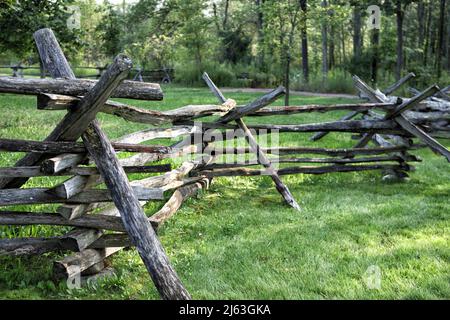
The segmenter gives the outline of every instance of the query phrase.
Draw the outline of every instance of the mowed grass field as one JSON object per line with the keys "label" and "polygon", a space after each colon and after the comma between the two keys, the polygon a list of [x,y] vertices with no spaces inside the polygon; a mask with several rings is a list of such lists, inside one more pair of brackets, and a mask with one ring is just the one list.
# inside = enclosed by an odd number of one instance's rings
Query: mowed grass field
{"label": "mowed grass field", "polygon": [[[444,159],[427,150],[415,151],[423,160],[410,175],[410,181],[399,183],[382,181],[380,172],[343,173],[317,176],[309,175],[283,176],[284,180],[302,207],[302,212],[297,212],[285,205],[268,177],[217,178],[210,189],[187,201],[173,218],[163,225],[159,232],[161,241],[184,284],[195,299],[450,299],[450,166]],[[118,275],[93,286],[71,291],[64,284],[51,281],[51,262],[64,254],[46,254],[38,257],[0,258],[0,299],[159,299],[158,295],[136,251],[128,250],[114,255],[110,260]],[[44,139],[65,112],[37,110],[33,96],[0,95],[0,134],[1,138]],[[158,102],[125,101],[138,106],[158,110],[167,110],[190,104],[215,104],[217,99],[206,89],[170,87],[164,87],[165,101]],[[318,143],[308,141],[309,134],[282,134],[279,142],[284,146],[307,146],[350,147],[355,143],[348,134],[330,134]],[[69,228],[42,226],[0,227],[0,237],[45,237],[65,234]],[[342,113],[304,114],[289,116],[247,118],[247,123],[279,123],[292,124],[337,119]],[[130,123],[110,115],[98,114],[102,127],[112,139],[149,126]],[[354,100],[293,96],[291,103],[296,105],[315,103],[325,104],[349,102]],[[366,285],[367,274],[374,268],[381,270],[381,285],[377,290]],[[52,186],[65,178],[34,178],[26,186]],[[239,104],[247,103],[261,94],[227,93],[227,97],[236,99]],[[0,166],[10,166],[23,155],[0,153]],[[54,210],[56,206],[9,206],[13,210]],[[146,205],[145,210],[149,216],[163,206],[163,200]],[[152,143],[171,144],[175,141],[159,140]]]}

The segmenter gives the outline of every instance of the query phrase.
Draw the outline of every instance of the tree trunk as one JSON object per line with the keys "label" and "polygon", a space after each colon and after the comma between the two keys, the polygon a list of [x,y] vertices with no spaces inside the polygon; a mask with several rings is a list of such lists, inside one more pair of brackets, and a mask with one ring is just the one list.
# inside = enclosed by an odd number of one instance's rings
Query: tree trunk
{"label": "tree trunk", "polygon": [[424,49],[423,64],[426,66],[428,63],[428,55],[429,51],[431,34],[432,14],[432,7],[431,3],[429,3],[427,9],[427,16],[425,30],[425,38]]}
{"label": "tree trunk", "polygon": [[442,57],[445,56],[444,45],[444,34],[445,14],[446,0],[440,0],[440,13],[439,17],[438,34],[438,41],[436,53],[436,61],[437,77],[440,78],[442,74]]}
{"label": "tree trunk", "polygon": [[345,30],[343,24],[341,27],[341,43],[342,55],[342,59],[341,64],[346,63],[347,58],[346,54],[345,41]]}
{"label": "tree trunk", "polygon": [[396,78],[396,82],[400,80],[403,67],[403,24],[404,14],[401,1],[397,0],[396,5],[396,10],[397,32],[397,60],[395,76]]}
{"label": "tree trunk", "polygon": [[359,61],[361,57],[362,51],[362,44],[361,23],[361,11],[360,6],[356,5],[353,10],[353,55],[356,61]]}
{"label": "tree trunk", "polygon": [[379,53],[378,55],[379,47],[379,39],[380,31],[377,29],[373,29],[371,32],[372,55],[371,60],[371,80],[373,84],[377,84],[377,73],[378,67]]}
{"label": "tree trunk", "polygon": [[450,70],[450,29],[450,5],[447,5],[447,33],[446,37],[444,37],[446,40],[446,69],[449,70]]}
{"label": "tree trunk", "polygon": [[[328,32],[327,27],[327,23],[325,20],[322,24],[321,34],[322,38],[322,69],[323,77],[324,81],[327,76],[328,70],[328,58],[327,60],[328,54],[328,42],[327,38]],[[328,5],[327,0],[322,0],[322,4],[321,4],[325,11]]]}
{"label": "tree trunk", "polygon": [[301,36],[302,58],[302,63],[303,77],[305,82],[308,83],[309,81],[309,71],[308,50],[307,29],[307,0],[300,0],[300,4],[302,12]]}
{"label": "tree trunk", "polygon": [[264,17],[262,7],[264,0],[256,0],[255,3],[257,7],[257,25],[258,47],[258,52],[257,63],[260,69],[265,68],[264,61],[264,29],[263,31],[264,23]]}
{"label": "tree trunk", "polygon": [[225,4],[224,15],[222,27],[224,31],[225,29],[226,31],[228,23],[229,9],[229,4],[230,0],[225,0]]}
{"label": "tree trunk", "polygon": [[330,34],[329,49],[328,68],[330,70],[334,68],[335,64],[335,46],[336,48],[335,41],[336,34],[335,32],[335,28],[332,24],[329,29],[330,29]]}
{"label": "tree trunk", "polygon": [[289,106],[290,86],[290,63],[291,61],[290,50],[288,47],[286,50],[286,57],[285,74],[284,85],[286,90],[285,93],[285,106]]}
{"label": "tree trunk", "polygon": [[425,36],[425,6],[423,0],[419,0],[417,5],[417,9],[418,27],[418,44],[419,48],[423,48]]}

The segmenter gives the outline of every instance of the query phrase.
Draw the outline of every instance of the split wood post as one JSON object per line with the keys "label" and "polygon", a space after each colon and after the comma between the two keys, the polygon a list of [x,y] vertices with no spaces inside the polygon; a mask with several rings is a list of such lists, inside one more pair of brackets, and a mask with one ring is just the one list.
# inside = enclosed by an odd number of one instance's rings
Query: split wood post
{"label": "split wood post", "polygon": [[[449,163],[450,161],[450,151],[436,140],[425,132],[418,126],[413,123],[402,114],[406,110],[415,106],[421,101],[431,96],[440,91],[439,87],[435,85],[420,93],[408,101],[404,102],[393,111],[386,114],[383,120],[389,119],[393,119],[401,128],[426,144],[433,151],[440,154],[446,158]],[[358,143],[356,147],[363,147],[372,139],[369,139],[370,134],[366,134]],[[358,87],[361,91],[375,91],[358,78],[358,82],[362,85]],[[383,97],[369,97],[372,102],[387,102]]]}
{"label": "split wood post", "polygon": [[[450,102],[450,96],[446,94],[446,93],[450,87],[450,86],[446,87],[447,88],[442,89],[433,96],[434,97]],[[410,87],[409,90],[411,92],[414,94],[416,94],[420,92],[420,91],[412,87]]]}
{"label": "split wood post", "polygon": [[[41,59],[41,63],[44,68],[50,71],[50,75],[54,78],[62,78],[57,83],[65,80],[75,80],[75,77],[62,51],[56,38],[51,29],[42,29],[35,32],[33,36]],[[81,123],[81,129],[73,138],[74,141],[79,138],[85,128],[95,117],[95,112],[90,114],[91,119],[83,119],[86,121],[80,121],[82,116],[82,112],[89,108],[88,100],[91,99],[97,95],[97,106],[98,108],[102,93],[91,89],[91,93],[86,96],[80,104],[78,109],[74,111],[73,110],[68,113],[47,139],[47,141],[57,140],[61,139],[65,129],[68,129],[71,124],[71,121]],[[16,163],[17,167],[39,164],[46,157],[41,153],[30,153]],[[10,188],[19,187],[28,180],[26,178],[0,179],[0,188],[5,187]],[[120,83],[120,79],[114,84],[109,83],[109,86],[115,88]],[[108,78],[121,78],[116,76],[102,79],[106,82]],[[124,74],[119,69],[118,74]],[[127,67],[126,61],[122,66]],[[64,127],[64,120],[68,126]],[[91,101],[94,106],[96,101]],[[66,135],[65,140],[70,140]],[[11,89],[16,90],[14,86]]]}
{"label": "split wood post", "polygon": [[[62,51],[56,38],[51,29],[42,29],[35,32],[34,37],[41,59],[41,65],[50,71],[51,78],[60,78],[72,80],[76,79],[66,58]],[[56,160],[56,162],[49,160],[50,166],[53,162],[57,165],[52,167],[52,169],[58,169],[58,163],[60,171],[68,166],[66,165],[75,165],[77,160],[83,161],[84,155],[80,159],[80,155],[71,156],[68,154],[64,154],[61,158]],[[105,265],[103,261],[99,261],[87,267],[86,272],[101,270]],[[45,168],[49,166],[46,162],[40,164]],[[55,266],[59,265],[56,261],[54,265]],[[101,256],[100,250],[97,255]],[[70,158],[69,162],[64,160]],[[89,124],[90,120],[87,124],[92,125],[97,125],[95,124]],[[117,84],[120,85],[120,79]],[[98,103],[97,107],[101,105]],[[65,163],[65,165],[60,165]],[[80,133],[81,136],[82,131]]]}
{"label": "split wood post", "polygon": [[[128,71],[131,67],[131,63],[127,57],[119,55],[108,70],[91,91],[88,92],[81,100],[76,109],[69,111],[66,115],[45,140],[46,142],[61,141],[76,141],[95,118],[96,114],[109,95],[126,76]],[[45,155],[41,153],[29,153],[15,164],[18,166],[28,166],[40,163]],[[13,188],[22,186],[28,179],[24,178],[16,179],[3,179],[3,183],[0,182],[0,188],[3,187]],[[45,50],[43,47],[40,51]]]}
{"label": "split wood post", "polygon": [[[436,86],[432,86],[426,90],[422,93],[417,94],[416,96],[409,100],[404,102],[400,105],[391,111],[388,111],[382,120],[388,120],[395,119],[400,116],[402,112],[412,108],[416,106],[419,102],[434,94],[435,92],[439,90]],[[372,140],[373,134],[368,133],[364,135],[355,147],[357,148],[364,147]],[[379,102],[383,102],[383,97],[377,97]]]}
{"label": "split wood post", "polygon": [[[116,57],[111,65],[99,80],[93,87],[84,93],[84,96],[75,107],[70,110],[45,141],[74,141],[78,139],[88,126],[99,126],[95,118],[97,113],[113,92],[115,92],[127,75],[132,66],[131,62],[126,56],[120,55]],[[51,30],[47,29],[43,29],[37,31],[34,35],[39,54],[48,57],[43,60],[43,64],[50,63],[61,63],[61,65],[56,64],[48,67],[51,76],[55,77],[65,73],[70,67],[63,53],[60,49],[56,38]],[[69,80],[58,80],[55,82],[68,81],[77,81],[70,72],[66,76]],[[83,188],[75,188],[72,193],[77,194]],[[42,155],[38,161],[45,159],[45,155]],[[71,181],[75,181],[78,179],[73,177]],[[88,233],[82,231],[81,234]],[[128,93],[129,89],[124,91]],[[100,264],[96,264],[94,268]]]}
{"label": "split wood post", "polygon": [[[383,91],[385,95],[390,95],[411,79],[415,77],[415,73],[410,73]],[[338,120],[350,120],[362,112],[363,111],[352,111],[341,118]],[[317,141],[325,136],[330,132],[319,132],[311,136],[310,140],[313,141]],[[370,96],[368,96],[371,101]]]}
{"label": "split wood post", "polygon": [[[250,107],[240,114],[231,112],[223,117],[223,121],[234,120],[238,126],[243,131],[253,153],[256,154],[258,162],[265,168],[275,184],[278,191],[283,197],[286,202],[292,207],[297,210],[301,209],[286,185],[282,181],[273,167],[269,159],[257,142],[244,122],[241,118],[242,115],[256,111]],[[221,103],[225,103],[226,99],[205,71],[203,78],[213,93],[214,93]]]}
{"label": "split wood post", "polygon": [[[39,166],[31,166],[29,167],[8,167],[0,168],[0,176],[13,178],[16,177],[31,177],[54,176],[67,176],[71,175],[82,176],[98,176],[99,174],[97,167],[87,167],[79,166],[64,170],[57,173],[49,173],[43,172]],[[162,173],[166,172],[171,171],[171,164],[165,164],[163,165],[139,166],[123,166],[126,173]]]}
{"label": "split wood post", "polygon": [[[100,128],[96,120],[90,119],[88,123],[81,123],[82,131],[71,126],[63,136],[64,140],[75,139],[81,135],[86,147],[96,163],[98,169],[111,193],[113,201],[120,213],[124,226],[133,242],[136,246],[159,292],[164,299],[189,299],[190,295],[183,286],[175,271],[171,266],[165,253],[138,200],[135,196],[124,170],[120,165],[114,150],[109,140]],[[106,90],[98,93],[95,86],[79,103],[77,110],[85,111],[95,119],[95,115],[107,100],[113,90]],[[46,37],[50,42],[58,43],[51,29],[38,30],[34,37]],[[94,102],[95,114],[84,101],[89,101],[90,96],[95,97],[100,94]],[[108,79],[108,73],[111,69],[111,66],[100,79],[98,83],[102,83],[102,79]],[[114,82],[108,89],[117,87],[124,78]],[[61,50],[56,50],[52,55],[65,57]],[[126,72],[131,68],[131,61],[126,61]],[[40,47],[40,41],[36,41],[40,52],[47,49]],[[87,116],[79,115],[76,120],[82,118],[86,121]],[[64,57],[61,63],[68,64]],[[69,126],[74,122],[68,122]]]}
{"label": "split wood post", "polygon": [[[38,95],[44,92],[52,94],[75,96],[83,96],[88,92],[96,85],[97,81],[95,80],[77,79],[73,78],[65,79],[41,79],[27,78],[29,79],[1,77],[0,80],[0,91],[4,93],[26,94],[31,95]],[[111,95],[111,97],[120,98],[126,98],[148,100],[162,100],[163,95],[159,85],[148,83],[138,83],[131,81],[124,81]]]}
{"label": "split wood post", "polygon": [[155,232],[148,221],[138,199],[134,195],[125,173],[120,165],[113,148],[107,137],[99,128],[89,127],[86,132],[82,137],[104,180],[106,185],[110,190],[113,201],[121,214],[121,218],[133,244],[136,246],[139,253],[159,292],[164,299],[190,299],[190,295],[183,286],[175,271],[170,264],[162,246],[157,237]]}
{"label": "split wood post", "polygon": [[386,95],[390,95],[397,90],[407,82],[412,79],[416,77],[416,76],[413,72],[409,73],[398,81],[389,87],[385,89],[383,93]]}
{"label": "split wood post", "polygon": [[[34,37],[41,59],[41,65],[50,71],[50,76],[61,79],[57,81],[53,80],[54,83],[60,83],[66,80],[75,80],[75,77],[53,33],[51,29],[42,29],[35,32]],[[50,141],[55,139],[59,141],[65,128],[61,127],[65,119],[70,126],[70,121],[76,121],[76,119],[82,113],[80,109],[69,112],[64,119],[46,140]],[[17,167],[21,167],[38,164],[46,157],[41,153],[29,153],[16,164]],[[0,188],[5,187],[12,188],[19,187],[26,182],[28,178],[18,178],[13,179],[0,179]],[[101,99],[102,92],[91,90],[91,93],[85,97],[79,107],[83,108],[90,107],[88,102],[89,98],[94,106],[96,102],[92,100],[97,93],[97,108]],[[115,77],[113,72],[109,78],[118,78],[117,84],[109,83],[110,88],[115,88],[120,82],[121,75]],[[81,128],[91,122],[89,119],[85,119],[85,124],[79,117],[77,122],[81,124]],[[69,162],[75,166],[74,158],[82,162],[84,157],[75,156]],[[80,231],[79,237],[85,234],[87,235],[92,231]],[[78,138],[85,129],[81,129],[77,135],[73,140]],[[9,84],[10,88],[14,91],[18,88]],[[95,118],[95,113],[91,113],[91,119]],[[119,74],[124,73],[119,70],[116,70]],[[126,69],[126,62],[122,64]],[[91,83],[91,87],[95,85],[95,83]],[[107,82],[108,78],[102,80]],[[64,137],[68,140],[68,137]],[[81,109],[83,111],[87,110]]]}
{"label": "split wood post", "polygon": [[[0,150],[12,152],[26,152],[49,153],[55,154],[68,152],[75,153],[87,153],[84,144],[70,141],[38,141],[14,139],[0,139]],[[113,148],[117,151],[145,153],[169,153],[173,151],[170,147],[154,145],[143,145],[123,143],[112,143]]]}

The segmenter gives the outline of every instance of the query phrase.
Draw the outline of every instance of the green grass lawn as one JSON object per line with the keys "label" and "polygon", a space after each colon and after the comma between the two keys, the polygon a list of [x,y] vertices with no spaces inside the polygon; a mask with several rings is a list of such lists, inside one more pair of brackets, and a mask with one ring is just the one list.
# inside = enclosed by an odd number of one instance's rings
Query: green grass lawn
{"label": "green grass lawn", "polygon": [[[284,176],[284,180],[304,210],[297,212],[285,205],[269,177],[215,179],[210,189],[187,201],[175,216],[160,228],[159,236],[174,266],[194,299],[450,299],[450,202],[450,173],[447,161],[426,149],[415,152],[424,159],[410,175],[410,181],[401,183],[383,182],[379,172],[348,173],[317,176],[306,175]],[[136,250],[121,251],[110,259],[118,275],[91,287],[69,291],[64,283],[54,284],[51,280],[52,262],[63,254],[48,254],[37,257],[0,258],[0,298],[55,299],[159,299],[158,295]],[[65,112],[36,110],[34,96],[0,95],[0,137],[43,140]],[[127,101],[137,106],[160,110],[172,109],[183,105],[216,103],[215,97],[206,89],[165,87],[165,102]],[[351,147],[354,143],[348,134],[331,134],[318,143],[310,143],[307,134],[282,134],[280,140],[283,146],[308,146]],[[0,237],[27,236],[54,236],[67,232],[68,228],[41,226],[24,227],[0,227]],[[304,114],[294,116],[247,118],[249,123],[289,123],[316,122],[339,117],[342,113]],[[110,115],[98,114],[101,124],[111,139],[148,127],[144,125],[129,123]],[[291,104],[319,103],[324,104],[349,102],[350,100],[294,96]],[[365,281],[366,271],[374,266],[381,270],[381,288],[369,289]],[[0,166],[11,166],[21,155],[0,153]],[[26,186],[53,185],[62,179],[34,178]],[[258,94],[237,93],[228,95],[241,104],[256,98]],[[163,206],[163,202],[154,202],[144,208],[149,216]],[[41,205],[32,210],[51,210],[56,207]],[[31,206],[15,206],[13,210],[30,210]],[[175,141],[156,141],[169,144]]]}

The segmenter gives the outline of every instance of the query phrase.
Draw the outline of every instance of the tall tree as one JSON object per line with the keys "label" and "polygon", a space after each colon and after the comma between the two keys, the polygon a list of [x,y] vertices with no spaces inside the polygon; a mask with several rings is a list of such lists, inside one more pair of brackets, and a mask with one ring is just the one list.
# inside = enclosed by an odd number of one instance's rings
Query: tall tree
{"label": "tall tree", "polygon": [[107,57],[111,58],[115,56],[123,50],[123,45],[122,41],[124,34],[124,28],[125,24],[124,13],[120,10],[108,3],[106,6],[104,15],[101,23],[97,26],[97,30],[96,30],[99,34],[102,41],[102,45],[101,47],[103,52]]}
{"label": "tall tree", "polygon": [[341,43],[342,57],[341,64],[345,63],[347,59],[346,47],[346,40],[344,27],[342,24],[340,30],[341,35],[340,37]]}
{"label": "tall tree", "polygon": [[444,55],[445,57],[444,44],[444,32],[445,16],[446,0],[440,0],[439,20],[438,27],[438,46],[436,52],[436,61],[437,77],[440,78],[442,74],[442,59]]}
{"label": "tall tree", "polygon": [[425,5],[423,0],[418,0],[417,7],[418,30],[418,44],[419,48],[423,48],[425,35]]}
{"label": "tall tree", "polygon": [[248,56],[249,48],[251,43],[251,39],[244,31],[244,27],[247,22],[247,17],[244,16],[242,12],[236,12],[236,10],[231,11],[231,0],[224,0],[222,3],[223,10],[218,10],[216,3],[213,4],[213,9],[216,27],[217,27],[217,33],[222,42],[221,48],[222,52],[221,61],[228,62],[235,64],[240,61],[244,61]]}
{"label": "tall tree", "polygon": [[[324,80],[327,76],[328,72],[328,35],[327,20],[326,15],[323,15],[323,20],[321,29],[322,45],[322,72]],[[324,13],[327,9],[328,5],[327,0],[322,0],[321,6],[322,6]]]}
{"label": "tall tree", "polygon": [[426,9],[426,14],[425,35],[425,40],[423,50],[424,51],[423,58],[423,64],[426,66],[428,63],[429,48],[430,48],[432,29],[432,11],[433,7],[431,3],[430,1]]}
{"label": "tall tree", "polygon": [[267,40],[273,39],[273,43],[277,43],[277,49],[279,49],[279,56],[283,72],[279,75],[282,76],[284,85],[286,89],[285,100],[285,105],[289,105],[290,78],[291,64],[291,51],[293,47],[300,13],[300,2],[297,0],[278,1],[272,0],[270,1],[266,1],[265,10],[265,16],[267,20],[265,31],[266,32]]}
{"label": "tall tree", "polygon": [[328,56],[329,54],[328,61],[328,68],[329,70],[333,69],[336,63],[335,58],[335,50],[336,46],[335,41],[336,36],[335,27],[333,24],[330,24],[328,28],[329,30],[329,45]]}
{"label": "tall tree", "polygon": [[363,40],[362,39],[362,30],[361,13],[361,9],[358,3],[356,3],[353,7],[353,55],[356,61],[358,61],[361,59],[362,49]]}
{"label": "tall tree", "polygon": [[450,6],[448,3],[447,5],[447,36],[445,37],[446,41],[446,62],[446,69],[450,71],[450,31]]}
{"label": "tall tree", "polygon": [[288,0],[285,6],[283,6],[284,12],[287,13],[289,22],[287,34],[288,38],[285,44],[284,55],[285,53],[285,70],[284,85],[286,89],[285,100],[285,105],[289,107],[290,93],[290,80],[291,58],[291,50],[293,46],[294,42],[294,38],[297,26],[297,22],[299,14],[300,9],[300,5],[298,1],[294,0]]}
{"label": "tall tree", "polygon": [[376,84],[378,79],[378,72],[379,56],[380,34],[380,30],[377,28],[373,28],[371,31],[371,51],[372,49],[371,58],[371,62],[370,66],[371,74],[371,80],[373,84]]}
{"label": "tall tree", "polygon": [[404,62],[403,59],[403,29],[404,11],[401,0],[396,0],[396,7],[395,11],[396,11],[397,33],[397,59],[395,75],[397,81],[400,80]]}
{"label": "tall tree", "polygon": [[263,69],[264,65],[264,11],[262,7],[264,3],[264,0],[255,0],[256,9],[257,15],[256,23],[257,31],[257,41],[258,45],[257,62],[259,69]]}
{"label": "tall tree", "polygon": [[300,2],[300,7],[302,12],[301,19],[301,23],[300,27],[301,31],[301,40],[302,62],[302,68],[304,81],[307,83],[309,82],[309,67],[308,50],[308,46],[307,23],[308,13],[307,4],[307,0],[299,0]]}

